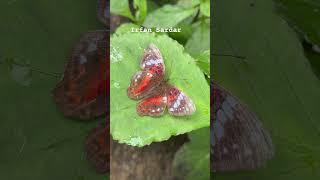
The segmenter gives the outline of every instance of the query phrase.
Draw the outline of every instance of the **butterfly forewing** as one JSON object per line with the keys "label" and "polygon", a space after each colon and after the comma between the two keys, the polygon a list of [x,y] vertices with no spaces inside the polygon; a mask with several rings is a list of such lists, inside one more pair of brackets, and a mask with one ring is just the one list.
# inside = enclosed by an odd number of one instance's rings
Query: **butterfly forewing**
{"label": "butterfly forewing", "polygon": [[82,119],[89,119],[93,117],[102,115],[106,112],[106,108],[108,104],[108,96],[109,82],[108,67],[109,50],[108,35],[107,31],[96,31],[87,33],[83,36],[73,49],[70,59],[67,63],[62,81],[58,83],[53,92],[54,99],[58,106],[63,112],[65,116],[74,117]]}
{"label": "butterfly forewing", "polygon": [[273,155],[273,146],[269,134],[263,129],[262,125],[255,114],[248,110],[248,108],[228,92],[214,83],[212,86],[213,90],[213,108],[214,112],[212,113],[211,122],[211,171],[218,171],[245,170],[258,168],[264,165],[268,159],[270,159]]}
{"label": "butterfly forewing", "polygon": [[141,99],[148,96],[156,90],[163,80],[164,76],[156,73],[159,67],[155,66],[147,69],[143,71],[139,71],[135,74],[133,76],[129,87],[127,91],[128,96],[132,99]]}
{"label": "butterfly forewing", "polygon": [[110,152],[109,148],[110,146],[109,131],[109,127],[106,123],[102,123],[90,133],[86,140],[85,147],[86,152],[86,156],[92,166],[100,172],[104,173],[108,171],[109,171],[110,167],[109,164],[110,156]]}
{"label": "butterfly forewing", "polygon": [[131,81],[129,87],[127,91],[128,96],[132,99],[141,99],[148,96],[153,93],[163,81],[164,79],[164,72],[165,67],[164,64],[162,57],[158,48],[151,44],[145,51],[140,63],[140,66],[143,71],[139,71],[132,76]]}
{"label": "butterfly forewing", "polygon": [[165,71],[165,67],[162,55],[161,55],[160,51],[154,44],[150,44],[146,50],[145,51],[140,63],[140,68],[144,70],[147,69],[151,68],[158,67],[156,73],[159,75],[164,75]]}

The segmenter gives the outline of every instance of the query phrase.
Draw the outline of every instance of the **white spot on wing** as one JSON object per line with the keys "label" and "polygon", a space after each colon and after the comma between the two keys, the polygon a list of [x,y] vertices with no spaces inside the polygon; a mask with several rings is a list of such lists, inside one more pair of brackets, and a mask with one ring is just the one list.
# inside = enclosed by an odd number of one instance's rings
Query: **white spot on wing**
{"label": "white spot on wing", "polygon": [[80,64],[85,64],[87,62],[87,58],[85,56],[81,54],[79,58],[80,60]]}

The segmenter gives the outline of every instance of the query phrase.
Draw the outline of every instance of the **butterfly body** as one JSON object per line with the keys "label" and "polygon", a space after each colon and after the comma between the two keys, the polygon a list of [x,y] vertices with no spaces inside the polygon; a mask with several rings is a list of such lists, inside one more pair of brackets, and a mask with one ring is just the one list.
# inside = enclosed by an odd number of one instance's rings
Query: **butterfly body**
{"label": "butterfly body", "polygon": [[127,90],[127,94],[129,98],[136,100],[143,100],[137,104],[137,113],[141,116],[162,116],[167,108],[170,115],[181,116],[192,115],[196,111],[196,107],[190,98],[180,90],[174,86],[169,84],[165,79],[165,66],[164,61],[159,49],[153,44],[150,44],[148,48],[145,51],[140,63],[140,67],[143,71],[139,71],[132,76],[130,84]]}

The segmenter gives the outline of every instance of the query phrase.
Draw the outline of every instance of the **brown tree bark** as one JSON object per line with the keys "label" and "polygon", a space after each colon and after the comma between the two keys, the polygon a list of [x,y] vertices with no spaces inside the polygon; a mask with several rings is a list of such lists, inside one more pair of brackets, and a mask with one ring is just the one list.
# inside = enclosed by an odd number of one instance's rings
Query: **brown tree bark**
{"label": "brown tree bark", "polygon": [[118,143],[111,139],[111,159],[110,163],[111,167],[110,179],[113,180],[179,180],[183,177],[175,177],[172,172],[172,163],[176,152],[184,143],[188,141],[187,135],[181,135],[170,138],[169,140],[162,142],[156,142],[149,145],[140,148]]}

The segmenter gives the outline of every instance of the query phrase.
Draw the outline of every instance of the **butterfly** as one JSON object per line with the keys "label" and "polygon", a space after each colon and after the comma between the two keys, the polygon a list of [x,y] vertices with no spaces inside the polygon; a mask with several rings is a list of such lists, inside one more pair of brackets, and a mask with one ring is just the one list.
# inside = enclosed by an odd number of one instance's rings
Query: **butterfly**
{"label": "butterfly", "polygon": [[99,31],[87,32],[74,47],[70,58],[66,65],[63,79],[56,86],[53,91],[53,96],[54,100],[65,116],[70,117],[79,118],[85,120],[105,114],[108,103],[108,91],[109,87],[108,78],[108,67],[109,33],[106,31],[103,30]]}
{"label": "butterfly", "polygon": [[[89,120],[95,117],[102,116],[108,114],[109,106],[109,81],[109,29],[88,32],[75,44],[70,57],[66,65],[63,78],[52,91],[53,98],[59,109],[63,112],[65,116],[85,120]],[[107,173],[110,169],[109,165],[110,157],[109,159],[110,153],[109,148],[110,144],[109,123],[109,118],[107,117],[105,122],[102,123],[96,128],[91,131],[86,140],[85,145],[86,156],[88,160],[96,170],[102,173]],[[109,25],[109,0],[98,0],[97,7],[97,18],[104,23],[108,29]]]}
{"label": "butterfly", "polygon": [[154,44],[150,44],[144,53],[140,63],[140,67],[143,71],[139,71],[132,76],[127,92],[128,97],[134,100],[138,100],[142,99],[142,101],[138,103],[136,109],[137,113],[141,116],[162,116],[167,108],[169,113],[174,116],[182,116],[191,115],[197,110],[192,100],[184,93],[174,86],[169,84],[165,80],[165,66],[164,61],[159,49]]}
{"label": "butterfly", "polygon": [[98,172],[105,173],[110,170],[109,160],[110,162],[110,151],[109,146],[110,148],[109,131],[109,124],[105,123],[98,124],[100,125],[91,131],[86,140],[85,145],[86,156],[90,163]]}
{"label": "butterfly", "polygon": [[235,97],[230,93],[220,86],[212,82],[211,86],[212,96],[211,107],[213,111],[211,114],[211,146],[210,150],[211,158],[210,156],[211,171],[215,172],[220,171],[246,170],[255,169],[264,166],[267,160],[271,159],[274,153],[274,148],[269,134],[263,127],[257,116]]}

